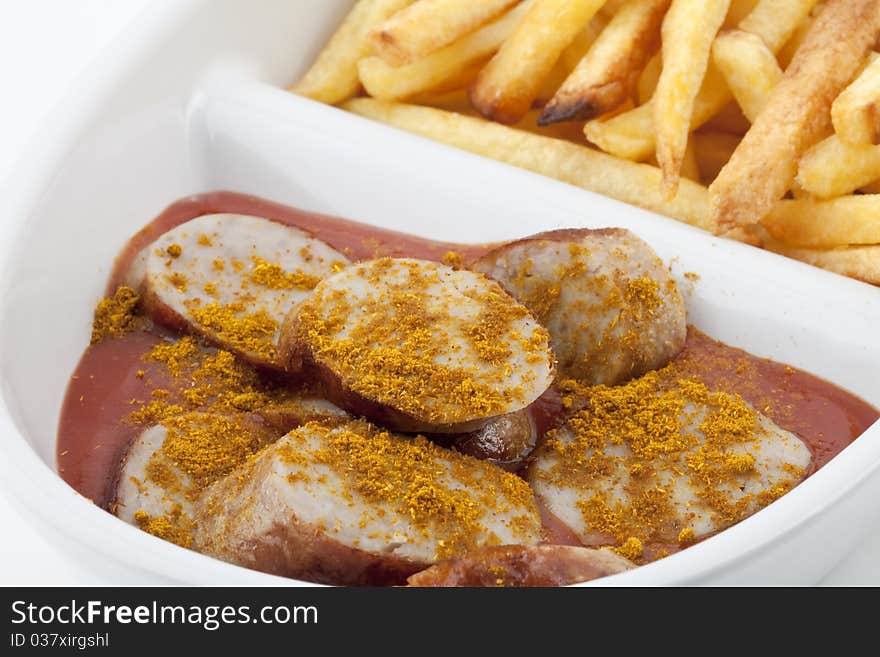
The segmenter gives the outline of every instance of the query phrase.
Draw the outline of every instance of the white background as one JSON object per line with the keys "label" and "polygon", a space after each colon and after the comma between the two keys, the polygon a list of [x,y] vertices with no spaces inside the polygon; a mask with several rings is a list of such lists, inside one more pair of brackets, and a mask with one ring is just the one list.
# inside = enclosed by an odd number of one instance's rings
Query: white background
{"label": "white background", "polygon": [[[82,72],[123,27],[148,5],[148,0],[0,0],[0,189],[15,172],[15,161],[27,155],[27,143],[39,137],[40,126]],[[41,585],[122,584],[126,582],[107,581],[98,573],[87,571],[74,560],[66,556],[35,532],[8,499],[0,486],[0,585]],[[880,585],[880,528],[823,582],[829,584]]]}
{"label": "white background", "polygon": [[[130,20],[148,4],[148,0],[0,0],[0,189],[15,172],[15,161],[27,156],[27,144],[39,137],[40,126],[75,81],[76,77]],[[65,585],[122,583],[102,580],[99,573],[88,572],[36,534],[10,503],[0,484],[0,585]]]}

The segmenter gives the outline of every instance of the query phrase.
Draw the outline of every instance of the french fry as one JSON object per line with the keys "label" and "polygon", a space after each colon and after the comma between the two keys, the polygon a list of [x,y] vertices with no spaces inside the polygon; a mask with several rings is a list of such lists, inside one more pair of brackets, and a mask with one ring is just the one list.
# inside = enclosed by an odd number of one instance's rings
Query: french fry
{"label": "french fry", "polygon": [[662,67],[662,59],[659,53],[653,56],[645,66],[640,75],[637,85],[637,94],[639,106],[647,103],[652,97],[657,85]]}
{"label": "french fry", "polygon": [[620,8],[596,40],[590,49],[545,108],[538,120],[538,125],[547,125],[563,121],[583,120],[597,117],[620,105],[629,95],[637,76],[657,46],[659,35],[659,26],[671,0],[631,0]]}
{"label": "french fry", "polygon": [[514,124],[526,114],[539,91],[544,78],[549,74],[562,52],[594,16],[605,0],[537,0],[512,35],[504,43],[470,89],[471,102],[484,116],[503,123]]}
{"label": "french fry", "polygon": [[552,98],[568,76],[569,72],[561,61],[557,60],[556,64],[552,67],[550,71],[544,78],[531,104],[532,109],[539,108],[543,108]]}
{"label": "french fry", "polygon": [[832,135],[809,149],[799,160],[796,181],[800,186],[811,194],[821,199],[826,199],[846,195],[875,181],[880,179],[880,147],[869,144],[854,144],[843,141],[838,135]]}
{"label": "french fry", "polygon": [[[618,106],[607,113],[603,118],[610,118],[618,114],[632,110],[636,105],[634,101],[631,97],[628,97]],[[583,123],[578,121],[580,136],[579,143],[584,143],[583,132]]]}
{"label": "french fry", "polygon": [[829,200],[819,201],[806,199],[779,201],[761,223],[773,238],[792,246],[812,248],[833,248],[843,246],[880,244],[880,195],[849,195]]}
{"label": "french fry", "polygon": [[554,178],[558,180],[672,217],[699,227],[706,228],[707,201],[705,188],[688,180],[683,180],[679,193],[673,201],[665,200],[659,190],[660,172],[656,167],[622,160],[583,146],[518,130],[479,119],[452,114],[431,108],[383,102],[367,98],[356,98],[347,102],[343,108],[363,116],[471,152]]}
{"label": "french fry", "polygon": [[[652,155],[656,149],[654,116],[655,104],[653,97],[647,103],[607,120],[590,120],[585,125],[584,131],[588,140],[607,152],[622,158],[637,161],[643,161]],[[690,129],[695,130],[713,117],[717,111],[731,101],[732,97],[723,80],[721,74],[711,64],[707,70],[700,92],[695,100]]]}
{"label": "french fry", "polygon": [[861,187],[859,191],[865,194],[880,194],[880,179],[878,179]]}
{"label": "french fry", "polygon": [[829,0],[825,9],[815,22],[781,81],[773,90],[765,106],[727,164],[709,188],[713,219],[722,233],[733,227],[759,222],[788,190],[797,172],[797,162],[804,151],[820,139],[830,124],[830,108],[833,100],[853,77],[880,33],[880,0]]}
{"label": "french fry", "polygon": [[343,22],[319,54],[311,67],[306,73],[289,91],[324,103],[335,104],[356,94],[360,87],[357,64],[359,60],[370,52],[371,46],[368,36],[370,30],[391,15],[410,4],[411,0],[358,0]]}
{"label": "french fry", "polygon": [[554,124],[546,127],[539,127],[537,124],[537,118],[540,113],[540,109],[530,110],[520,122],[511,127],[518,130],[522,130],[546,137],[563,140],[582,146],[584,144],[582,130],[582,126],[575,122]]}
{"label": "french fry", "polygon": [[793,247],[777,241],[767,241],[764,247],[775,252],[830,271],[875,285],[880,285],[880,245],[846,247],[833,249],[808,249],[797,247]]}
{"label": "french fry", "polygon": [[[591,120],[586,123],[584,131],[587,139],[608,153],[634,161],[643,161],[653,154],[656,148],[654,115],[655,105],[653,96],[648,102],[632,110],[608,120]],[[700,93],[696,100],[690,128],[695,129],[711,118],[717,109],[730,100],[731,96],[720,75],[714,68],[709,68]]]}
{"label": "french fry", "polygon": [[682,177],[700,184],[701,174],[696,156],[693,140],[690,138],[682,160],[681,173]]}
{"label": "french fry", "polygon": [[[597,12],[594,16],[575,37],[573,41],[562,51],[548,77],[554,80],[544,79],[541,91],[533,104],[532,108],[543,108],[584,57],[606,26],[607,22],[603,16]],[[546,96],[546,91],[552,87],[552,93]]]}
{"label": "french fry", "polygon": [[692,133],[691,140],[701,177],[703,182],[710,182],[715,179],[732,154],[739,143],[741,137],[723,132],[701,132]]}
{"label": "french fry", "polygon": [[585,122],[584,132],[588,141],[608,153],[620,158],[638,162],[645,160],[654,155],[653,124],[653,104],[650,102],[608,119],[596,119]]}
{"label": "french fry", "polygon": [[393,67],[408,64],[456,41],[496,17],[515,4],[519,0],[418,0],[389,17],[369,33],[376,54]]}
{"label": "french fry", "polygon": [[797,199],[810,199],[814,198],[812,194],[805,189],[796,180],[793,181],[791,186],[789,192],[792,198]]}
{"label": "french fry", "polygon": [[[603,17],[597,13],[578,34],[569,46],[564,49],[551,70],[545,78],[532,104],[532,108],[543,108],[549,101],[581,60],[604,27],[605,21]],[[540,112],[532,118],[535,125]],[[521,125],[524,120],[520,120],[517,125]]]}
{"label": "french fry", "polygon": [[567,47],[562,52],[550,72],[541,84],[541,88],[532,104],[532,108],[545,106],[556,93],[556,91],[575,68],[605,28],[606,22],[604,16],[598,13],[584,27]]}
{"label": "french fry", "polygon": [[[699,183],[701,179],[701,175],[696,157],[696,153],[694,147],[693,140],[689,139],[688,145],[682,162],[681,177]],[[652,166],[657,166],[656,158],[651,157],[646,163]]]}
{"label": "french fry", "polygon": [[[578,34],[569,46],[564,49],[551,71],[545,78],[532,104],[532,108],[543,108],[550,100],[565,80],[571,73],[585,55],[606,24],[603,16],[597,13]],[[533,118],[536,126],[536,120],[540,113]],[[524,123],[520,120],[517,125]]]}
{"label": "french fry", "polygon": [[755,34],[763,40],[768,49],[777,54],[792,37],[801,23],[808,16],[819,0],[761,0],[755,7],[738,25],[738,29]]}
{"label": "french fry", "polygon": [[607,0],[598,13],[608,21],[619,11],[622,6],[626,4],[629,0]]}
{"label": "french fry", "polygon": [[730,6],[722,28],[729,29],[736,27],[749,14],[753,11],[759,0],[731,0]]}
{"label": "french fry", "polygon": [[677,191],[681,166],[687,144],[696,98],[707,70],[713,41],[724,20],[730,5],[730,0],[672,0],[672,4],[662,23],[662,71],[653,97],[656,138],[656,157],[663,173],[662,186],[666,198],[672,198]]}
{"label": "french fry", "polygon": [[433,88],[425,94],[420,94],[423,96],[430,95],[445,94],[453,92],[462,92],[466,96],[469,85],[475,80],[479,73],[488,61],[489,57],[474,61],[461,69],[453,76],[449,78],[439,85]]}
{"label": "french fry", "polygon": [[725,236],[728,239],[734,240],[760,248],[764,248],[766,240],[766,232],[758,225],[751,225],[749,226],[737,227],[728,232]]}
{"label": "french fry", "polygon": [[780,66],[783,71],[787,68],[802,43],[804,38],[815,20],[814,16],[808,14],[797,27],[792,36],[777,54],[777,59]]}
{"label": "french fry", "polygon": [[[585,127],[585,134],[590,141],[609,153],[628,159],[639,161],[646,159],[655,150],[654,109],[652,100],[647,103],[607,121],[589,121]],[[788,39],[818,0],[760,0],[751,13],[740,23],[739,28],[753,33],[762,38],[771,51],[777,52]],[[710,63],[694,106],[690,129],[696,130],[733,99],[719,71]]]}
{"label": "french fry", "polygon": [[475,115],[477,114],[470,104],[466,88],[461,88],[444,93],[430,93],[421,95],[414,98],[410,101],[414,104],[430,106],[447,111],[465,114]]}
{"label": "french fry", "polygon": [[527,1],[514,8],[502,17],[484,26],[454,43],[410,64],[399,67],[392,67],[379,57],[366,57],[359,62],[357,68],[362,83],[369,96],[387,100],[402,100],[433,90],[460,76],[462,70],[491,56],[514,31],[528,11],[533,2]]}
{"label": "french fry", "polygon": [[841,139],[852,144],[880,144],[880,57],[874,57],[872,61],[854,81],[833,101],[831,113],[834,130]]}
{"label": "french fry", "polygon": [[700,130],[708,132],[724,132],[741,137],[750,129],[751,125],[750,121],[744,115],[739,105],[735,101],[731,101],[718,111],[711,118],[701,125]]}
{"label": "french fry", "polygon": [[784,75],[774,55],[767,47],[761,38],[751,33],[739,30],[731,30],[720,33],[712,46],[713,61],[724,77],[727,85],[746,117],[753,122],[764,106],[771,91]]}
{"label": "french fry", "polygon": [[605,19],[602,15],[597,13],[575,37],[573,41],[562,51],[558,63],[570,72],[574,70],[604,29],[607,23]]}

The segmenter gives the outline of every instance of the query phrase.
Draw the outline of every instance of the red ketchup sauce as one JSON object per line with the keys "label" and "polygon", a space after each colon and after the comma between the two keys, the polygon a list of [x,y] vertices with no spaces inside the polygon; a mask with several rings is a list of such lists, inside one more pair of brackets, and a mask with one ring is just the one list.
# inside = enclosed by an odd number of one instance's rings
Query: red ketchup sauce
{"label": "red ketchup sauce", "polygon": [[[153,326],[87,347],[70,381],[62,409],[57,445],[58,470],[63,478],[80,493],[106,509],[110,501],[122,454],[139,429],[126,420],[137,404],[149,399],[152,390],[170,387],[162,368],[142,358],[169,333]],[[684,371],[701,379],[711,388],[738,394],[777,423],[802,438],[814,454],[812,473],[819,469],[877,420],[880,412],[853,395],[806,372],[722,344],[691,328],[683,352],[677,359]],[[486,252],[492,245],[467,245],[437,242],[341,219],[306,212],[250,196],[228,192],[215,192],[189,197],[174,203],[134,236],[118,256],[106,290],[110,296],[123,281],[137,254],[164,232],[195,217],[212,213],[236,213],[260,216],[306,230],[357,261],[384,255],[440,260],[452,250],[467,262]],[[561,419],[558,399],[551,390],[532,407],[541,434]],[[573,535],[547,515],[545,523],[551,542],[576,543]]]}

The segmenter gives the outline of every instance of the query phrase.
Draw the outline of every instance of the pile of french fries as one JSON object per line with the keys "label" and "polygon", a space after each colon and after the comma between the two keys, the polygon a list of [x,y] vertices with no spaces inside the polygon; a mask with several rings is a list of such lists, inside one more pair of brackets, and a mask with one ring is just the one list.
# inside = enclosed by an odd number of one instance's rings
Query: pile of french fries
{"label": "pile of french fries", "polygon": [[866,282],[880,285],[880,57],[874,52],[880,32],[880,0],[358,0],[309,70],[290,90],[378,121],[640,206],[722,235],[757,245]]}

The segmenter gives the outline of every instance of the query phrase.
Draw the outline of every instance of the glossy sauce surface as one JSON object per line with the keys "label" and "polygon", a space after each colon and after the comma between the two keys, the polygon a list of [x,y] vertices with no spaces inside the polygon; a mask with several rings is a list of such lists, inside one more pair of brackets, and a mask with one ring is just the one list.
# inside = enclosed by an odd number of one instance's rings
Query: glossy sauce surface
{"label": "glossy sauce surface", "polygon": [[[150,326],[117,339],[109,339],[88,347],[71,379],[62,410],[57,446],[58,470],[66,482],[100,506],[107,507],[125,448],[140,429],[127,420],[133,410],[150,398],[151,391],[171,386],[160,367],[145,361],[143,356],[169,335],[165,330]],[[814,454],[812,472],[824,465],[880,417],[878,411],[855,396],[808,373],[724,345],[691,328],[685,348],[676,363],[683,373],[702,379],[711,388],[738,394],[781,426],[800,436]],[[123,280],[135,256],[164,231],[202,214],[224,212],[256,215],[305,229],[356,260],[382,255],[405,256],[439,260],[452,250],[466,262],[481,256],[490,246],[434,242],[341,219],[307,213],[253,197],[227,192],[217,192],[187,198],[175,203],[134,236],[117,259],[108,288],[110,295]],[[533,406],[533,414],[542,433],[560,419],[558,396],[551,390]],[[548,530],[551,538],[567,544],[570,538]]]}
{"label": "glossy sauce surface", "polygon": [[255,197],[231,192],[212,192],[181,199],[170,206],[131,238],[117,258],[108,281],[107,294],[111,295],[125,280],[133,259],[163,233],[187,221],[206,214],[221,213],[246,214],[265,218],[305,230],[343,253],[354,261],[384,256],[417,258],[440,261],[450,251],[454,251],[466,261],[475,259],[490,249],[493,245],[473,245],[450,243],[429,240],[340,218],[308,212]]}

